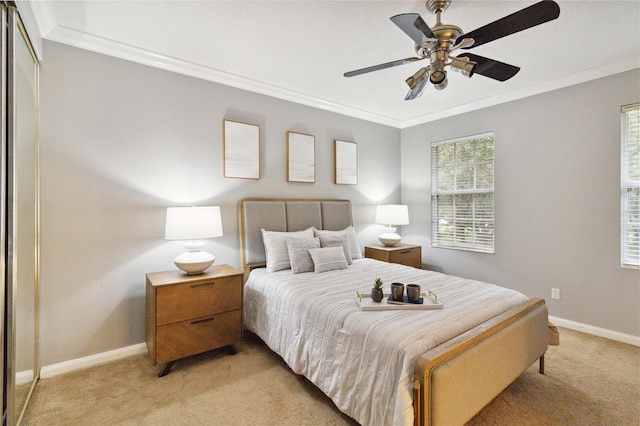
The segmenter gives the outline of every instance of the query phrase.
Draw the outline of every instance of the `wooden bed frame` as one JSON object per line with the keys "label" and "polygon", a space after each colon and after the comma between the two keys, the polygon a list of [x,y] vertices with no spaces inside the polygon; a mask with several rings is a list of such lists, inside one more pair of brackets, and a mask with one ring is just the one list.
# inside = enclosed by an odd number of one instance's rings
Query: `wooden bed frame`
{"label": "wooden bed frame", "polygon": [[[500,393],[538,359],[540,363],[539,372],[544,374],[544,356],[548,343],[548,311],[543,299],[533,298],[424,353],[417,359],[414,369],[414,425],[447,425],[464,424]],[[246,279],[252,268],[264,266],[264,246],[260,258],[260,228],[279,231],[295,231],[311,226],[321,229],[339,230],[353,223],[350,202],[346,200],[292,199],[254,199],[242,199],[238,206],[240,235],[241,259]],[[256,214],[264,206],[269,214]],[[336,219],[333,215],[337,212],[345,217]]]}

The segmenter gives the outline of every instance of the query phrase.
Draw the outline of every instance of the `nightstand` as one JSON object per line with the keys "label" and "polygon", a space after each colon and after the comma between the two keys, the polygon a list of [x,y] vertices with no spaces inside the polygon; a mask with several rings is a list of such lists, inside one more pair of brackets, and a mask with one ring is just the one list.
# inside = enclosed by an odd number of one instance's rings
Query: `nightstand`
{"label": "nightstand", "polygon": [[396,263],[417,268],[422,268],[421,246],[412,245],[399,243],[397,246],[365,246],[365,257],[391,263]]}
{"label": "nightstand", "polygon": [[146,343],[153,365],[167,363],[158,374],[160,378],[168,373],[175,360],[229,345],[231,353],[236,353],[231,344],[239,342],[242,338],[242,284],[243,272],[226,265],[214,265],[203,273],[196,275],[187,275],[177,270],[146,274]]}

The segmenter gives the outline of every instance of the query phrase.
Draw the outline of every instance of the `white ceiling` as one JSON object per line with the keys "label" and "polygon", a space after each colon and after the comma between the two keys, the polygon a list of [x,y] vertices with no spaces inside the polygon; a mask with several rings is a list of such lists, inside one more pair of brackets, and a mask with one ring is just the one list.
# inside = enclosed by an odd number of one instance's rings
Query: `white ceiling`
{"label": "white ceiling", "polygon": [[[43,38],[261,93],[401,128],[640,67],[640,1],[558,1],[561,11],[559,19],[478,47],[470,52],[519,66],[523,69],[512,79],[501,83],[476,74],[471,79],[449,72],[449,86],[441,92],[430,86],[418,100],[403,101],[408,88],[404,80],[425,64],[409,64],[351,78],[342,77],[344,72],[415,55],[413,42],[388,19],[395,14],[418,12],[431,27],[436,17],[426,10],[423,1],[183,1],[147,1],[27,1]],[[467,32],[535,3],[531,1],[486,1],[454,0],[441,19],[444,23],[457,25]]]}

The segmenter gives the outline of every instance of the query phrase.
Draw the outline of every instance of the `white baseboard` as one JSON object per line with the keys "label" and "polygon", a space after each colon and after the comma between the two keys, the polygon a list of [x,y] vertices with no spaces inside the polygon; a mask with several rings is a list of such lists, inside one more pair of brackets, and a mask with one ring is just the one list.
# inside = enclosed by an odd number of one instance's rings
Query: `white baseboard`
{"label": "white baseboard", "polygon": [[44,379],[52,377],[73,371],[104,364],[133,356],[146,354],[147,350],[145,342],[138,344],[97,354],[60,363],[42,367],[40,371],[40,377]]}
{"label": "white baseboard", "polygon": [[549,321],[558,326],[605,338],[640,347],[640,336],[636,336],[589,325],[552,316],[549,316]]}
{"label": "white baseboard", "polygon": [[21,385],[25,384],[30,383],[32,382],[34,378],[34,374],[32,370],[28,370],[30,371],[25,371],[16,373],[15,382],[16,385]]}
{"label": "white baseboard", "polygon": [[[44,379],[70,372],[103,364],[137,355],[147,354],[147,349],[145,343],[138,344],[106,352],[47,366],[41,368],[40,377]],[[602,337],[640,347],[640,336],[636,336],[618,332],[573,321],[551,316],[548,320],[558,326]],[[22,378],[23,373],[18,373],[22,376],[19,378],[27,381],[26,372]]]}

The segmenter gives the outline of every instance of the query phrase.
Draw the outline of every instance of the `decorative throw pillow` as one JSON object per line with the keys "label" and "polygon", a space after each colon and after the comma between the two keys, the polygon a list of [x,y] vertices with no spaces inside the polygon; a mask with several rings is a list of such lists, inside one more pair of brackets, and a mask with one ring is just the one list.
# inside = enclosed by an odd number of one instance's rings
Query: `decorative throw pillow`
{"label": "decorative throw pillow", "polygon": [[293,236],[310,238],[314,238],[313,227],[311,227],[303,231],[287,232],[261,230],[265,249],[267,272],[274,272],[279,270],[288,269],[291,267],[285,238]]}
{"label": "decorative throw pillow", "polygon": [[352,259],[359,259],[363,258],[359,243],[357,239],[355,228],[353,226],[349,226],[341,231],[319,230],[314,228],[315,236],[326,235],[346,235],[349,243],[349,251]]}
{"label": "decorative throw pillow", "polygon": [[344,255],[344,250],[340,247],[328,247],[326,248],[317,248],[308,250],[314,264],[314,269],[315,273],[320,273],[328,271],[346,269],[348,265]]}
{"label": "decorative throw pillow", "polygon": [[346,234],[322,234],[319,236],[321,247],[343,247],[344,255],[348,265],[352,264],[352,258],[351,260],[350,250]]}
{"label": "decorative throw pillow", "polygon": [[320,240],[316,237],[312,238],[302,237],[287,237],[286,241],[291,267],[294,274],[306,272],[314,272],[314,264],[310,254],[309,253],[309,249],[320,248]]}

